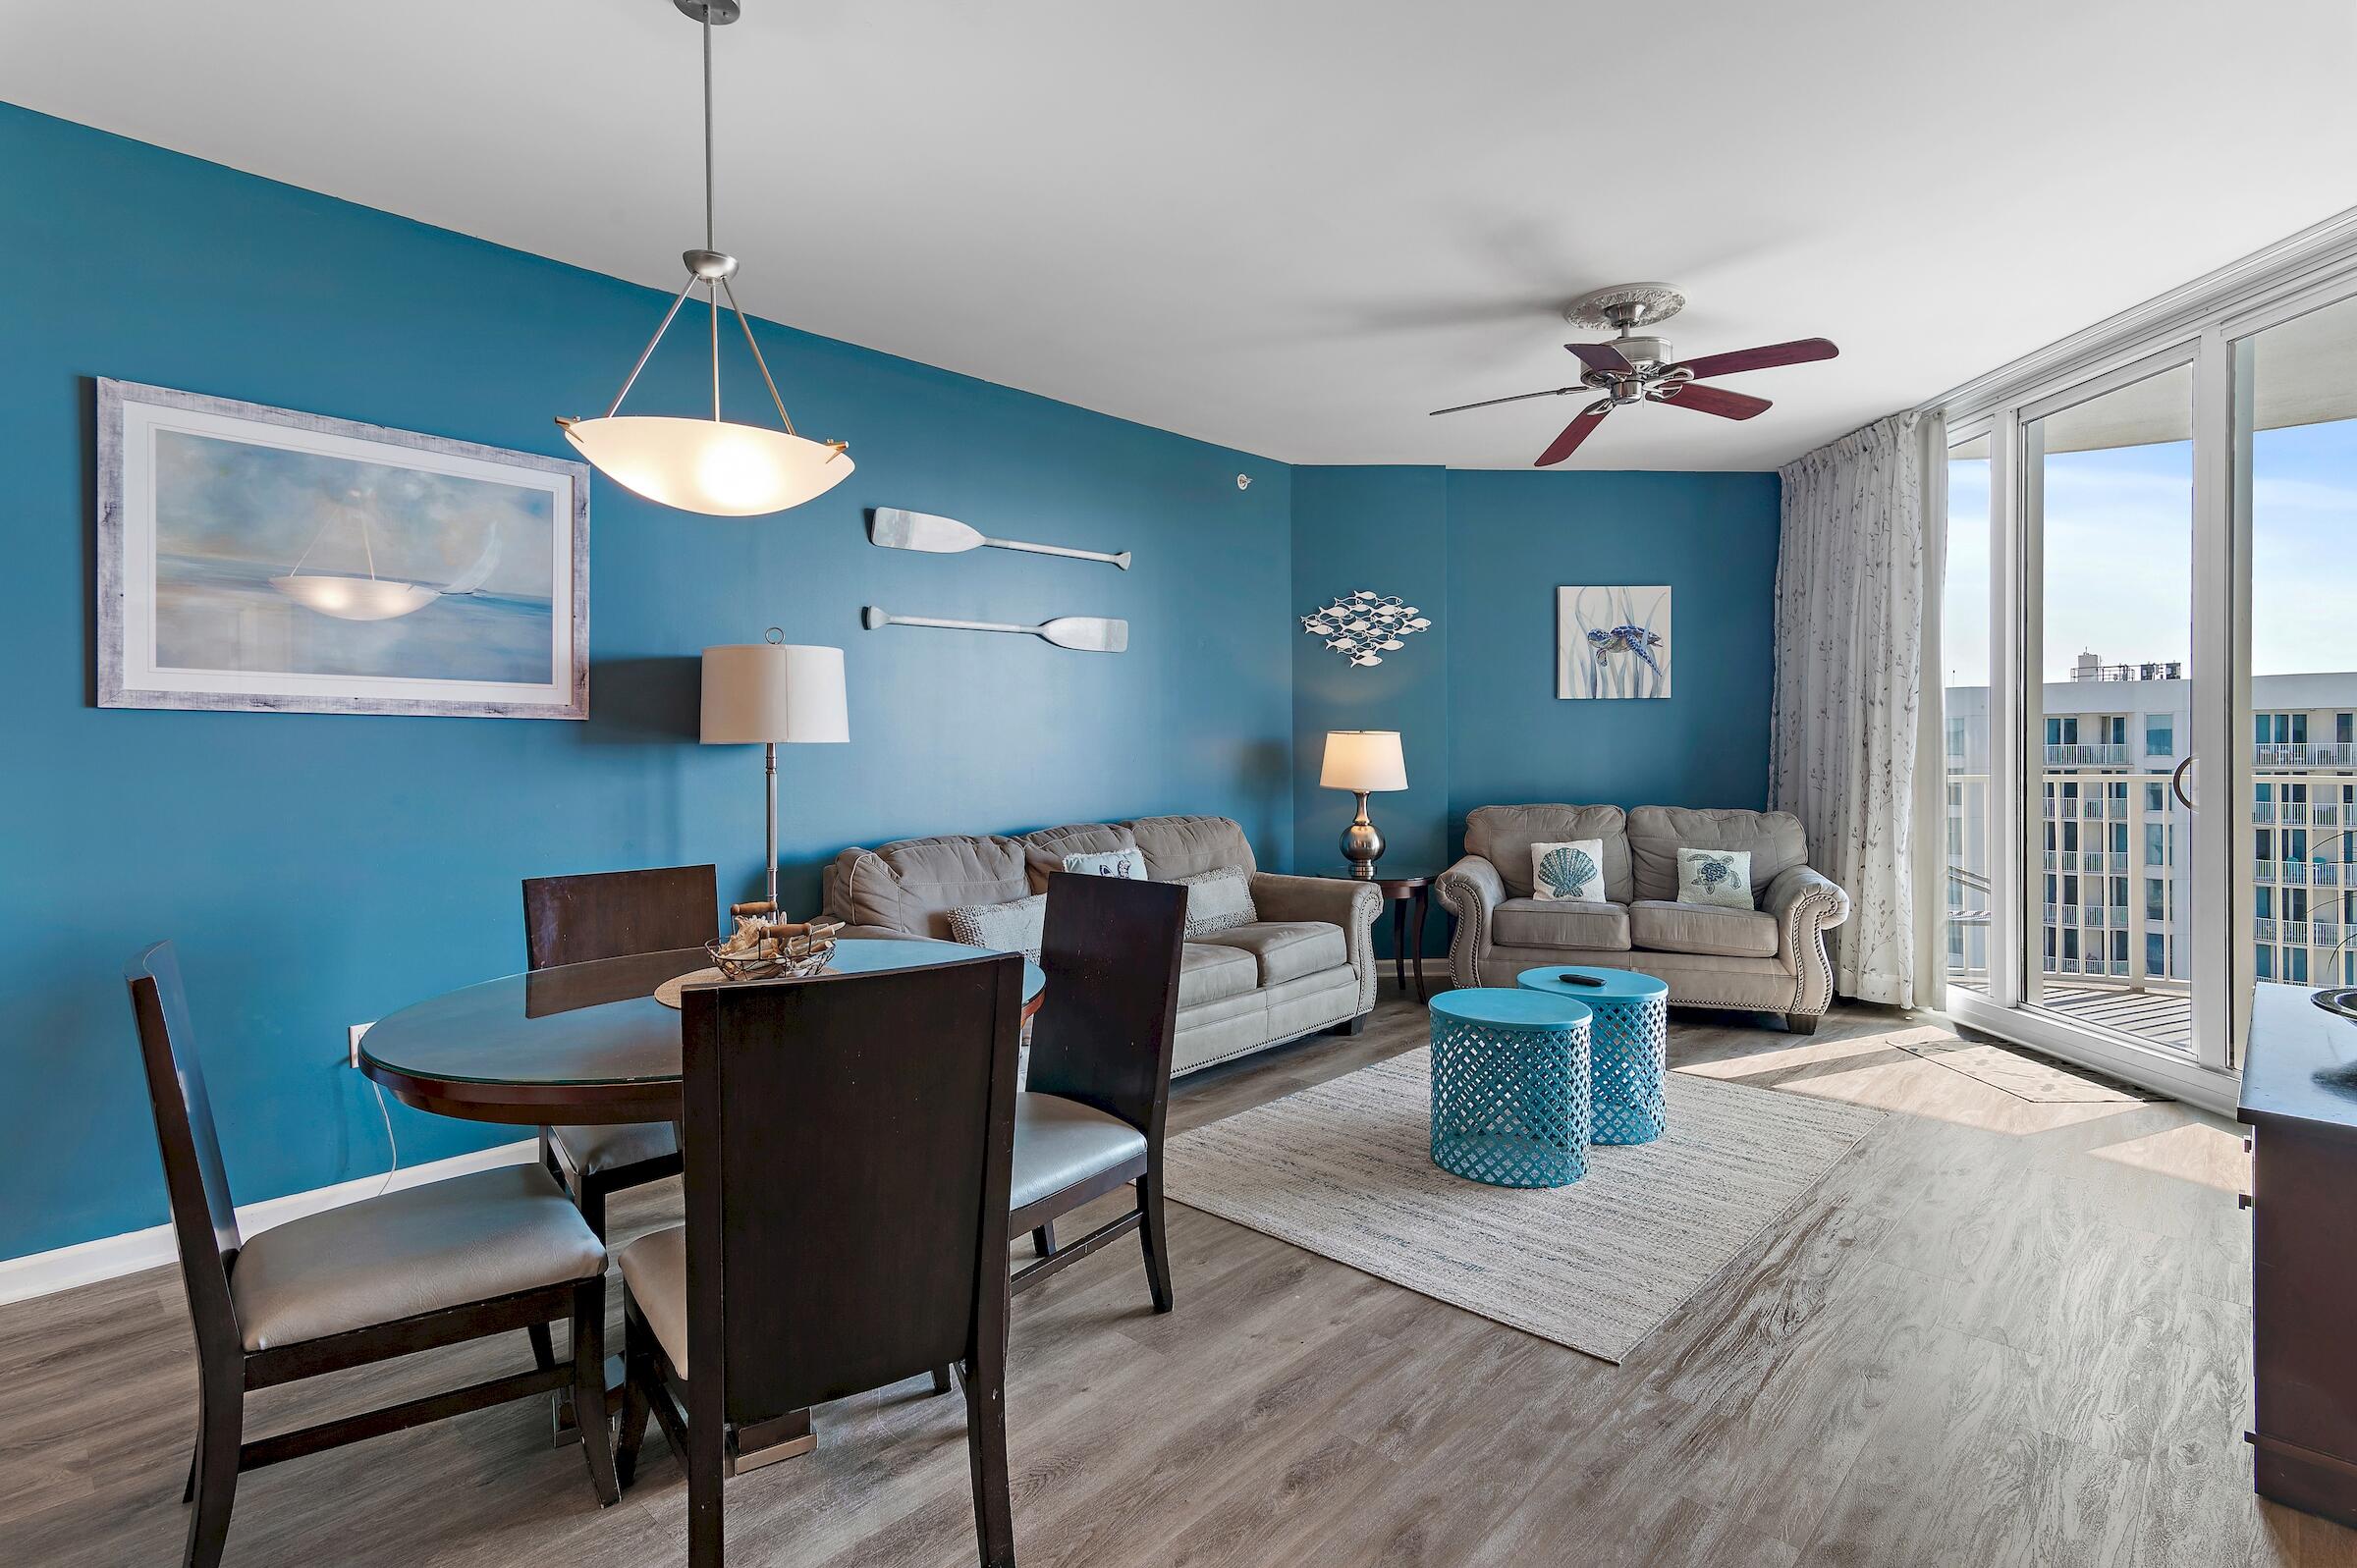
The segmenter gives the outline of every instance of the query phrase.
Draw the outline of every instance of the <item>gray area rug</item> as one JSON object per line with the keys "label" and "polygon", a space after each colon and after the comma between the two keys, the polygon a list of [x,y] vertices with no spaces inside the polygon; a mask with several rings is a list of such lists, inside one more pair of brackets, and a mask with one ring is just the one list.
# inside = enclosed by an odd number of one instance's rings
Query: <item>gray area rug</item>
{"label": "gray area rug", "polygon": [[2168,1099],[2086,1069],[2071,1066],[2031,1052],[1985,1043],[1967,1042],[1943,1030],[1928,1027],[1890,1039],[1896,1048],[2029,1102],[2058,1104],[2161,1103]]}
{"label": "gray area rug", "polygon": [[1672,1072],[1667,1082],[1668,1131],[1651,1145],[1594,1148],[1584,1179],[1556,1189],[1507,1189],[1465,1181],[1435,1166],[1429,1157],[1429,1051],[1420,1049],[1170,1139],[1165,1154],[1170,1198],[1256,1229],[1424,1294],[1597,1357],[1618,1363],[1812,1187],[1884,1116],[1877,1111]]}

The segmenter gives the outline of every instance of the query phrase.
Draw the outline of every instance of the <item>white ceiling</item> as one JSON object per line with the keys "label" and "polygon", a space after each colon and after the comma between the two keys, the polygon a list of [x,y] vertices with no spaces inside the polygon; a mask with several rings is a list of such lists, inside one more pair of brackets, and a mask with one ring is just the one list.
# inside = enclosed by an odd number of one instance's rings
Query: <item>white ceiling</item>
{"label": "white ceiling", "polygon": [[[1425,409],[1573,380],[1560,302],[1605,283],[1667,279],[1693,300],[1665,333],[1682,355],[1824,334],[1842,357],[1730,380],[1779,406],[1745,425],[1655,406],[1616,413],[1574,467],[1766,468],[2317,221],[2357,200],[2347,156],[2357,139],[2357,10],[2332,0],[1993,0],[1944,7],[1884,1],[1190,0],[1184,5],[1060,0],[745,0],[745,20],[718,33],[720,244],[740,254],[746,308],[817,332],[1288,460],[1523,466],[1579,406],[1568,398],[1431,419]],[[108,0],[0,4],[0,98],[669,290],[680,250],[699,239],[696,30],[665,0]]]}

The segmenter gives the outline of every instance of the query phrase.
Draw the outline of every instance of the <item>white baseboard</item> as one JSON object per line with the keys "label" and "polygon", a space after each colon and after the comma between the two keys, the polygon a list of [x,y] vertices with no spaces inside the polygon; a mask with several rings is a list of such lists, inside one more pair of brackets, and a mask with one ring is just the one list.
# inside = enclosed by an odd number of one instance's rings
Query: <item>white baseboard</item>
{"label": "white baseboard", "polygon": [[[0,1262],[0,1305],[30,1299],[175,1262],[178,1254],[170,1223]],[[536,1141],[526,1140],[398,1170],[387,1187],[385,1176],[374,1175],[242,1206],[237,1211],[240,1229],[247,1237],[294,1219],[371,1197],[381,1190],[399,1190],[497,1166],[527,1162],[538,1158]]]}

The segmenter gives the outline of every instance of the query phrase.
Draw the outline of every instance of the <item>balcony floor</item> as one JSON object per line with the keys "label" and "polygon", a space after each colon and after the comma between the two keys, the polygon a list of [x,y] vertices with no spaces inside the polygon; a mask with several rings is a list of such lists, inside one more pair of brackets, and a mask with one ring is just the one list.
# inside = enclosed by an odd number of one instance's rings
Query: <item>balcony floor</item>
{"label": "balcony floor", "polygon": [[2191,1050],[2191,1005],[2187,993],[2158,990],[2134,991],[2118,986],[2060,983],[2050,978],[2042,988],[2040,1006],[2074,1019],[2122,1032],[2153,1044],[2183,1051]]}

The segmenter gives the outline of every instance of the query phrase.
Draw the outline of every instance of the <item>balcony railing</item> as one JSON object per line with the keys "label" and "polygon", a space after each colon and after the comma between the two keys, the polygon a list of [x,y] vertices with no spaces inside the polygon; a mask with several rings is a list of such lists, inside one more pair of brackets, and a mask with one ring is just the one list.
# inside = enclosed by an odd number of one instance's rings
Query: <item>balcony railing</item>
{"label": "balcony railing", "polygon": [[2046,766],[2053,767],[2125,766],[2129,759],[2129,747],[2124,743],[2106,743],[2047,744],[2044,749]]}
{"label": "balcony railing", "polygon": [[2280,803],[2278,810],[2278,820],[2285,825],[2302,826],[2309,822],[2309,809],[2306,802],[2292,801],[2285,801]]}
{"label": "balcony railing", "polygon": [[2275,804],[2271,800],[2253,802],[2252,808],[2252,821],[2256,824],[2273,824],[2275,820]]}
{"label": "balcony railing", "polygon": [[2357,745],[2349,742],[2299,742],[2295,743],[2258,742],[2253,747],[2253,765],[2264,768],[2290,768],[2313,767],[2343,768],[2357,767]]}
{"label": "balcony railing", "polygon": [[2277,863],[2271,859],[2259,859],[2252,862],[2253,879],[2255,883],[2272,886],[2277,879]]}
{"label": "balcony railing", "polygon": [[2260,943],[2274,944],[2278,940],[2278,928],[2276,920],[2266,918],[2255,918],[2253,924],[2254,940]]}
{"label": "balcony railing", "polygon": [[2309,882],[2309,867],[2307,862],[2295,860],[2285,860],[2277,863],[2277,878],[2283,885],[2304,886]]}

